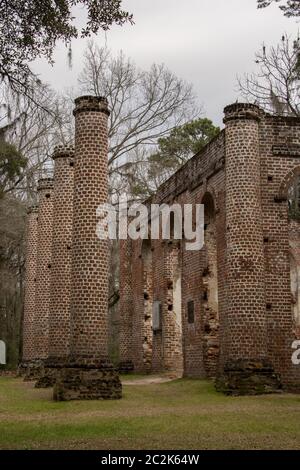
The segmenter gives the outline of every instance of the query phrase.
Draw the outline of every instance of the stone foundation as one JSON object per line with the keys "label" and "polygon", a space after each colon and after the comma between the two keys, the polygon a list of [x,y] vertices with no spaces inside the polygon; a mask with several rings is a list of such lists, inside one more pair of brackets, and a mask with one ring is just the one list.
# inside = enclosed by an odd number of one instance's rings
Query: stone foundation
{"label": "stone foundation", "polygon": [[115,399],[122,399],[122,386],[119,377],[118,371],[107,361],[100,361],[97,363],[91,363],[87,361],[77,363],[70,361],[65,367],[60,369],[57,375],[57,380],[54,389],[53,399],[57,401],[84,400]]}
{"label": "stone foundation", "polygon": [[282,388],[279,376],[274,371],[273,367],[269,361],[263,359],[253,360],[245,360],[241,359],[236,361],[228,361],[224,368],[224,374],[216,379],[216,390],[224,393],[227,395],[241,396],[239,395],[256,395],[278,393]]}
{"label": "stone foundation", "polygon": [[28,365],[28,363],[26,362],[21,362],[23,363],[19,364],[17,369],[16,376],[19,377],[25,377]]}
{"label": "stone foundation", "polygon": [[56,382],[57,373],[57,369],[55,368],[51,368],[45,367],[42,375],[37,381],[35,385],[35,388],[49,388],[54,386]]}
{"label": "stone foundation", "polygon": [[37,381],[43,374],[44,368],[44,364],[42,360],[36,360],[28,363],[26,367],[26,371],[24,377],[24,381]]}

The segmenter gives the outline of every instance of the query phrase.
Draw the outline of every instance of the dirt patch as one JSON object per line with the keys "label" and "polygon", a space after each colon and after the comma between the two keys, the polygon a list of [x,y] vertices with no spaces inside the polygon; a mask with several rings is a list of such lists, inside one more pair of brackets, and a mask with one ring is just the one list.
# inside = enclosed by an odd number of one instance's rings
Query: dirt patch
{"label": "dirt patch", "polygon": [[158,384],[170,382],[174,380],[178,379],[178,377],[174,377],[158,376],[148,376],[150,377],[136,378],[132,380],[130,379],[126,380],[122,380],[122,384],[125,385],[145,385]]}

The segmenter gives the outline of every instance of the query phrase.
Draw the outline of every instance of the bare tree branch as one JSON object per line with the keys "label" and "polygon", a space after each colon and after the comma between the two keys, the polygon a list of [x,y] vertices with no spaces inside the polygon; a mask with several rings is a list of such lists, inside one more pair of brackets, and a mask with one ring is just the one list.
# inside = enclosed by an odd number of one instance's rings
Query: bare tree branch
{"label": "bare tree branch", "polygon": [[81,93],[95,94],[107,97],[111,113],[109,120],[109,173],[111,178],[112,192],[124,187],[127,173],[122,171],[124,164],[131,163],[137,165],[135,153],[137,148],[142,158],[138,158],[140,166],[142,159],[147,164],[144,150],[155,147],[159,138],[168,135],[172,129],[199,116],[202,112],[196,104],[196,99],[191,85],[178,78],[163,65],[153,64],[149,71],[141,70],[121,52],[115,58],[107,49],[97,47],[93,42],[89,42],[85,55],[84,66],[79,78],[79,87]]}
{"label": "bare tree branch", "polygon": [[296,116],[300,116],[300,97],[299,93],[300,89],[300,42],[299,38],[294,41],[285,34],[281,39],[280,43],[275,47],[271,47],[268,52],[264,45],[262,50],[256,54],[256,63],[259,69],[258,73],[248,74],[242,78],[238,78],[239,89],[243,97],[262,106],[266,111],[277,114],[282,114]]}

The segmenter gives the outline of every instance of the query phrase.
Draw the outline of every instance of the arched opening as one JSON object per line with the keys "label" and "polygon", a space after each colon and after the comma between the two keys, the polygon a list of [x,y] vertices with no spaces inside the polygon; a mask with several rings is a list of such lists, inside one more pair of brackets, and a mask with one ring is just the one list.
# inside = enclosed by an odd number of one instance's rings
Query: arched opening
{"label": "arched opening", "polygon": [[219,353],[219,322],[218,299],[218,280],[217,257],[217,242],[216,219],[216,212],[213,198],[210,193],[206,193],[201,201],[204,206],[204,246],[205,266],[202,275],[203,294],[202,299],[203,316],[204,360],[204,365],[207,377],[211,378],[216,376],[216,371]]}
{"label": "arched opening", "polygon": [[152,263],[152,258],[151,241],[148,239],[143,241],[142,248],[143,277],[143,307],[142,332],[143,364],[143,368],[146,372],[150,372],[152,368],[152,319],[153,297],[153,286]]}

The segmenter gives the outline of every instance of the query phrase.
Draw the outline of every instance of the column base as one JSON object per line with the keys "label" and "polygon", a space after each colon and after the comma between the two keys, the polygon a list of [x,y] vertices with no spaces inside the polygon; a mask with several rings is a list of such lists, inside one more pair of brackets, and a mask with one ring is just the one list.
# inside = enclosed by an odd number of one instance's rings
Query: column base
{"label": "column base", "polygon": [[132,361],[131,360],[129,361],[121,361],[119,364],[118,369],[119,373],[124,374],[128,374],[133,372],[134,370],[134,365]]}
{"label": "column base", "polygon": [[113,399],[118,399],[122,398],[122,386],[119,377],[118,371],[106,360],[92,363],[88,360],[79,362],[71,361],[58,371],[56,383],[55,382],[53,397],[55,401],[86,400]]}
{"label": "column base", "polygon": [[215,382],[216,390],[232,396],[269,394],[282,392],[282,386],[279,376],[275,373],[272,364],[267,360],[263,359],[251,360],[240,359],[238,360],[230,360],[225,365],[223,374],[218,377]]}
{"label": "column base", "polygon": [[35,388],[49,388],[54,386],[56,382],[57,373],[57,369],[44,367],[43,373],[37,381],[35,385]]}
{"label": "column base", "polygon": [[42,376],[44,368],[44,364],[43,360],[34,360],[27,363],[26,371],[24,377],[24,381],[35,381],[39,379]]}
{"label": "column base", "polygon": [[44,368],[41,375],[35,384],[35,388],[50,388],[54,386],[56,382],[58,371],[65,365],[67,360],[66,357],[48,357],[44,362]]}
{"label": "column base", "polygon": [[17,377],[25,377],[28,365],[28,362],[23,361],[23,362],[19,364],[17,369],[16,376]]}

